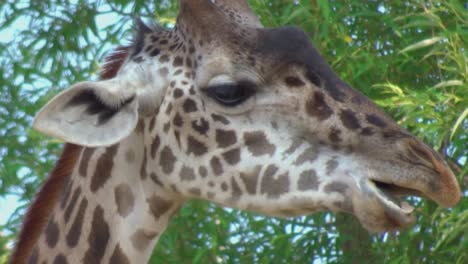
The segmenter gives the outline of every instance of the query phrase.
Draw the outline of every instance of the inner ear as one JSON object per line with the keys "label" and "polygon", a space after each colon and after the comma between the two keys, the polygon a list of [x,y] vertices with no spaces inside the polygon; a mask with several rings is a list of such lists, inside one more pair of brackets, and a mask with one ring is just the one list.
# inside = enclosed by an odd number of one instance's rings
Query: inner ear
{"label": "inner ear", "polygon": [[96,115],[97,119],[97,125],[103,125],[110,120],[117,114],[119,110],[127,105],[135,99],[135,95],[125,100],[118,105],[109,105],[104,103],[101,98],[98,97],[92,89],[88,89],[90,90],[85,90],[71,99],[63,108],[70,108],[83,106],[85,108],[84,113],[90,115]]}
{"label": "inner ear", "polygon": [[[124,96],[124,92],[117,95],[112,93],[103,93],[103,90],[115,89],[119,90],[119,87],[109,87],[109,85],[115,85],[115,83],[103,82],[84,82],[76,85],[66,90],[55,97],[45,106],[41,110],[36,117],[33,124],[34,128],[48,135],[64,140],[64,141],[86,146],[105,146],[114,144],[131,134],[136,126],[138,119],[138,103],[135,95],[128,95]],[[106,98],[101,97],[102,94],[106,94]]]}

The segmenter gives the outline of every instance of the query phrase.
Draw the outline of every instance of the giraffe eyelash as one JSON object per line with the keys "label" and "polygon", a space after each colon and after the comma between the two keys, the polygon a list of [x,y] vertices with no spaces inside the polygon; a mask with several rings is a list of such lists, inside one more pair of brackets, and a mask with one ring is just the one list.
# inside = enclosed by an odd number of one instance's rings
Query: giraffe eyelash
{"label": "giraffe eyelash", "polygon": [[255,84],[249,81],[243,81],[236,83],[230,83],[218,84],[210,86],[202,90],[205,94],[213,99],[218,103],[224,106],[230,107],[234,107],[240,105],[251,97],[256,93]]}

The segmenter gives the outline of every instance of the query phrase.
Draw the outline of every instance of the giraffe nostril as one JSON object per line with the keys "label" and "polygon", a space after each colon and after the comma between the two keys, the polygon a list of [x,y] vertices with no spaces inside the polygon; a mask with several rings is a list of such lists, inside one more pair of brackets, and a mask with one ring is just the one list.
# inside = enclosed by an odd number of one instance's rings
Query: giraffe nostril
{"label": "giraffe nostril", "polygon": [[438,153],[437,153],[420,141],[413,138],[408,140],[406,145],[408,158],[407,161],[415,165],[422,165],[434,171],[435,173],[433,178],[426,174],[423,174],[421,179],[423,186],[421,190],[428,197],[443,206],[454,206],[460,199],[461,195],[461,191],[457,183],[457,181],[452,171]]}
{"label": "giraffe nostril", "polygon": [[440,158],[437,153],[436,153],[432,151],[422,143],[419,142],[411,138],[408,142],[408,154],[411,159],[414,159],[414,162],[422,163],[424,165],[428,167],[436,169],[435,168],[438,166],[434,163],[440,162]]}

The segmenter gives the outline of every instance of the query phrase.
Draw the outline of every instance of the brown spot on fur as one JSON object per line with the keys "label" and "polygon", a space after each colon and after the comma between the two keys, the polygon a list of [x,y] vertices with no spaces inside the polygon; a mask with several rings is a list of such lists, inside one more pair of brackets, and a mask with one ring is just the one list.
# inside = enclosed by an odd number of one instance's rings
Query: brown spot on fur
{"label": "brown spot on fur", "polygon": [[135,129],[135,133],[136,132],[141,134],[142,133],[144,133],[145,129],[145,123],[143,119],[139,119],[139,120]]}
{"label": "brown spot on fur", "polygon": [[45,230],[45,237],[47,244],[49,248],[54,248],[56,245],[58,241],[59,235],[59,229],[57,223],[51,218],[48,223]]}
{"label": "brown spot on fur", "polygon": [[150,132],[154,129],[155,125],[156,118],[153,116],[150,121],[149,126],[149,130]]}
{"label": "brown spot on fur", "polygon": [[160,54],[160,50],[157,48],[156,48],[152,50],[149,54],[151,57],[154,57]]}
{"label": "brown spot on fur", "polygon": [[311,162],[315,160],[318,156],[318,153],[314,146],[310,146],[301,154],[300,154],[294,163],[296,165],[300,165],[306,162]]}
{"label": "brown spot on fur", "polygon": [[276,121],[272,121],[271,124],[271,125],[274,130],[278,130],[278,123]]}
{"label": "brown spot on fur", "polygon": [[300,177],[298,181],[298,189],[302,191],[305,191],[313,189],[315,190],[318,188],[318,184],[319,184],[317,176],[315,170],[311,169],[309,170],[303,171],[300,175]]}
{"label": "brown spot on fur", "polygon": [[146,148],[144,148],[143,153],[143,158],[142,163],[140,169],[140,175],[142,180],[145,180],[147,176],[146,166],[147,162],[147,153]]}
{"label": "brown spot on fur", "polygon": [[160,186],[163,186],[163,184],[160,180],[157,174],[153,172],[151,172],[150,177],[152,181],[156,184]]}
{"label": "brown spot on fur", "polygon": [[181,148],[180,133],[179,131],[175,130],[174,131],[174,136],[177,142],[178,147]]}
{"label": "brown spot on fur", "polygon": [[120,144],[116,144],[105,149],[105,153],[101,155],[97,161],[97,164],[91,181],[90,190],[94,193],[105,184],[111,175],[112,169],[114,165],[114,158],[117,153],[118,148]]}
{"label": "brown spot on fur", "polygon": [[238,200],[242,194],[242,191],[239,186],[234,177],[231,177],[231,188],[232,194],[231,192],[232,197],[234,200]]}
{"label": "brown spot on fur", "polygon": [[169,61],[169,59],[168,55],[164,54],[165,55],[161,55],[159,58],[159,62],[161,63],[165,63]]}
{"label": "brown spot on fur", "polygon": [[206,145],[189,135],[188,140],[187,154],[193,153],[195,156],[199,156],[204,154],[207,152],[207,148]]}
{"label": "brown spot on fur", "polygon": [[375,114],[367,114],[366,117],[366,119],[369,123],[382,128],[387,126],[385,125],[387,125],[385,121]]}
{"label": "brown spot on fur", "polygon": [[137,231],[132,235],[130,239],[132,243],[133,247],[142,252],[145,251],[150,244],[151,242],[158,234],[157,232],[148,231],[143,229],[137,229]]}
{"label": "brown spot on fur", "polygon": [[195,101],[189,98],[185,100],[183,104],[183,108],[186,113],[196,112],[198,109]]}
{"label": "brown spot on fur", "polygon": [[154,195],[147,199],[147,202],[150,210],[156,221],[158,221],[160,217],[166,213],[172,206],[174,202],[165,199],[157,195]]}
{"label": "brown spot on fur", "polygon": [[361,134],[367,136],[373,135],[374,133],[373,129],[370,127],[366,127],[362,129]]}
{"label": "brown spot on fur", "polygon": [[82,155],[79,167],[79,174],[84,177],[88,176],[87,175],[87,170],[89,161],[95,150],[95,148],[91,148],[87,147],[89,148],[84,148],[84,150],[82,153]]}
{"label": "brown spot on fur", "polygon": [[58,254],[54,259],[53,264],[68,264],[67,258],[62,254]]}
{"label": "brown spot on fur", "polygon": [[264,173],[264,178],[265,176],[267,177],[271,177],[278,171],[278,167],[275,165],[274,164],[270,164],[266,169]]}
{"label": "brown spot on fur", "polygon": [[71,200],[65,211],[64,216],[65,223],[66,221],[67,223],[69,219],[75,206],[78,199],[81,194],[81,188],[82,187],[78,186],[73,193]]}
{"label": "brown spot on fur", "polygon": [[195,188],[190,188],[188,191],[190,194],[196,197],[199,197],[201,194],[201,189],[199,188],[197,188],[193,187]]}
{"label": "brown spot on fur", "polygon": [[202,178],[205,178],[207,175],[207,170],[205,166],[200,166],[198,170],[199,174]]}
{"label": "brown spot on fur", "polygon": [[306,105],[305,105],[308,115],[316,118],[321,121],[328,119],[333,113],[333,111],[328,104],[327,104],[323,93],[319,92],[314,92],[313,96],[306,101]]}
{"label": "brown spot on fur", "polygon": [[219,122],[225,125],[228,125],[230,123],[228,119],[225,117],[220,115],[214,114],[212,114],[212,117],[214,121]]}
{"label": "brown spot on fur", "polygon": [[324,187],[324,191],[327,193],[336,192],[342,194],[344,194],[348,187],[346,184],[339,182],[331,182]]}
{"label": "brown spot on fur", "polygon": [[133,58],[133,61],[137,63],[142,63],[140,62],[144,61],[144,58],[140,56]]}
{"label": "brown spot on fur", "polygon": [[226,182],[224,182],[221,184],[221,188],[223,192],[226,192],[228,190],[228,186]]}
{"label": "brown spot on fur", "polygon": [[303,144],[303,140],[301,139],[295,138],[292,142],[289,148],[286,150],[285,151],[283,155],[289,155],[293,153]]}
{"label": "brown spot on fur", "polygon": [[188,57],[186,57],[185,64],[188,68],[191,68],[192,66],[192,62],[190,58]]}
{"label": "brown spot on fur", "polygon": [[177,112],[173,119],[173,122],[174,126],[179,127],[181,127],[183,125],[183,121],[179,113]]}
{"label": "brown spot on fur", "polygon": [[256,188],[258,183],[259,173],[260,175],[261,166],[257,165],[254,170],[250,173],[245,173],[241,172],[240,175],[240,177],[244,183],[246,189],[248,193],[254,195],[256,192]]}
{"label": "brown spot on fur", "polygon": [[293,87],[297,87],[304,86],[305,85],[304,81],[302,81],[299,77],[293,76],[287,76],[284,81],[289,86]]}
{"label": "brown spot on fur", "polygon": [[338,129],[334,127],[332,127],[329,133],[329,135],[328,137],[330,141],[334,143],[338,143],[342,141],[341,136],[340,138],[341,130]]}
{"label": "brown spot on fur", "polygon": [[116,264],[130,264],[130,261],[128,257],[122,250],[120,247],[119,243],[118,243],[115,248],[110,258],[109,263]]}
{"label": "brown spot on fur", "polygon": [[31,252],[48,220],[53,209],[60,198],[71,173],[80,155],[82,149],[80,146],[71,144],[65,144],[64,149],[60,158],[55,167],[39,192],[34,201],[27,211],[18,240],[10,258],[10,263],[24,263],[30,258]]}
{"label": "brown spot on fur", "polygon": [[117,207],[117,210],[120,216],[125,217],[129,215],[132,211],[133,210],[135,201],[134,196],[131,189],[129,185],[124,183],[117,185],[114,189],[114,196]]}
{"label": "brown spot on fur", "polygon": [[172,173],[173,169],[174,169],[174,165],[176,161],[176,157],[174,155],[172,151],[169,147],[165,146],[161,152],[160,154],[160,158],[159,163],[164,173],[168,174]]}
{"label": "brown spot on fur", "polygon": [[262,131],[256,131],[254,132],[248,132],[244,133],[244,140],[245,144],[250,152],[255,156],[259,156],[268,154],[271,156],[273,155],[276,149],[276,147],[269,142],[266,137],[265,133]]}
{"label": "brown spot on fur", "polygon": [[151,154],[151,158],[154,159],[155,159],[156,155],[156,153],[160,145],[160,137],[157,135],[156,135],[151,145],[151,150],[150,148]]}
{"label": "brown spot on fur", "polygon": [[235,148],[235,149],[230,150],[223,153],[222,155],[225,160],[228,164],[233,165],[237,164],[240,160],[240,150],[239,148]]}
{"label": "brown spot on fur", "polygon": [[155,35],[151,35],[150,37],[152,42],[156,42],[159,41],[159,36]]}
{"label": "brown spot on fur", "polygon": [[264,174],[261,184],[261,193],[266,194],[268,198],[276,198],[289,191],[289,181],[288,172],[275,177],[274,176],[278,169],[275,165],[269,165]]}
{"label": "brown spot on fur", "polygon": [[237,142],[236,132],[232,130],[227,130],[217,129],[216,132],[216,142],[217,142],[219,147],[225,148],[234,144]]}
{"label": "brown spot on fur", "polygon": [[340,114],[340,118],[344,126],[349,129],[354,130],[358,129],[361,127],[358,119],[353,111],[348,109],[343,109]]}
{"label": "brown spot on fur", "polygon": [[222,164],[221,163],[219,159],[216,156],[211,159],[210,164],[214,174],[217,176],[220,176],[223,172]]}
{"label": "brown spot on fur", "polygon": [[194,170],[192,168],[185,166],[183,166],[181,170],[180,175],[181,181],[192,181],[196,178]]}
{"label": "brown spot on fur", "polygon": [[200,134],[202,135],[206,135],[206,134],[209,129],[209,123],[203,118],[198,119],[200,120],[196,120],[192,121],[192,128]]}
{"label": "brown spot on fur", "polygon": [[337,160],[336,161],[336,157],[333,157],[333,158],[327,161],[326,166],[326,174],[330,176],[338,166],[339,164]]}
{"label": "brown spot on fur", "polygon": [[175,67],[179,67],[183,65],[183,58],[179,56],[178,56],[174,58],[173,65]]}
{"label": "brown spot on fur", "polygon": [[182,97],[184,93],[182,89],[177,88],[173,91],[173,95],[174,99],[176,99]]}
{"label": "brown spot on fur", "polygon": [[88,242],[89,246],[85,254],[83,261],[85,263],[100,263],[106,251],[108,244],[110,236],[110,231],[109,226],[104,218],[104,209],[99,205],[95,208],[91,225],[91,230],[88,237]]}
{"label": "brown spot on fur", "polygon": [[88,202],[86,198],[83,198],[80,203],[79,208],[72,225],[66,236],[66,241],[68,246],[71,248],[75,247],[78,243],[79,240],[81,236],[81,232],[84,218]]}

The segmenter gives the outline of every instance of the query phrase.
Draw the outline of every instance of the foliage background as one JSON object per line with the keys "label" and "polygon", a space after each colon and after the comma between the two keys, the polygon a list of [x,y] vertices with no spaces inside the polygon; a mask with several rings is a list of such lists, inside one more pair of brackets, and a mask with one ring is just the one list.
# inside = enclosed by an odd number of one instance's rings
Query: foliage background
{"label": "foliage background", "polygon": [[[352,217],[325,213],[285,220],[263,217],[258,215],[220,208],[206,202],[194,201],[183,207],[155,249],[151,263],[397,263],[468,263],[468,184],[467,180],[468,132],[468,3],[454,0],[363,1],[355,0],[330,1],[324,0],[249,0],[250,4],[266,26],[294,25],[306,30],[313,42],[343,79],[366,94],[386,110],[402,125],[431,145],[445,156],[458,177],[465,196],[455,208],[448,210],[437,207],[434,203],[415,199],[410,202],[418,206],[418,222],[412,229],[401,232],[371,235],[361,229]],[[103,57],[113,46],[128,42],[132,21],[136,15],[148,20],[156,19],[166,26],[172,24],[177,13],[177,1],[114,0],[110,2],[85,0],[55,0],[25,1],[7,0],[0,2],[0,35],[11,36],[0,41],[0,197],[14,196],[19,199],[18,208],[0,228],[0,263],[5,262],[26,207],[60,154],[61,144],[30,129],[30,123],[36,111],[57,92],[78,81],[96,78]]]}

